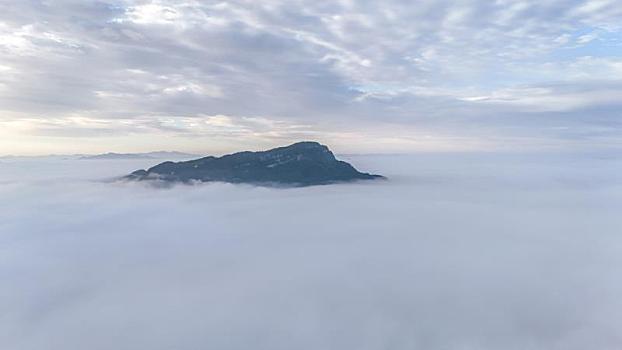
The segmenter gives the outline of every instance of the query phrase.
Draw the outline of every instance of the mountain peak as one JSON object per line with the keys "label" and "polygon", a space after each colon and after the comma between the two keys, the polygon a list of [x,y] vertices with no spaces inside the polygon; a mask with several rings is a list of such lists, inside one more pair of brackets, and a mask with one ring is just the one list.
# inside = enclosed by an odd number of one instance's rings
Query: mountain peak
{"label": "mountain peak", "polygon": [[179,162],[165,162],[157,165],[147,170],[138,170],[124,178],[131,180],[158,180],[170,182],[190,182],[194,181],[207,182],[214,181],[234,183],[249,183],[265,185],[306,186],[360,180],[366,180],[382,178],[382,176],[359,172],[352,166],[346,162],[337,160],[328,147],[317,142],[309,141],[303,141],[286,146],[258,152],[245,151],[218,157],[210,156],[194,160]]}

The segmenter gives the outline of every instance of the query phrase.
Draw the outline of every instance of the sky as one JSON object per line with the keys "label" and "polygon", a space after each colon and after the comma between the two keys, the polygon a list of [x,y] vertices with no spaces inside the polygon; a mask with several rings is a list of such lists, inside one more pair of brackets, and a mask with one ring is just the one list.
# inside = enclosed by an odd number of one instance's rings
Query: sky
{"label": "sky", "polygon": [[622,238],[620,234],[622,202],[622,160],[618,157],[563,156],[484,153],[428,153],[343,157],[361,170],[385,174],[390,180],[286,189],[216,183],[155,187],[142,183],[101,181],[159,162],[155,160],[59,160],[52,158],[19,158],[0,161],[0,348],[10,350],[172,350],[221,349],[228,350],[405,349],[448,350],[611,350],[620,348],[622,323]]}
{"label": "sky", "polygon": [[175,150],[196,153],[222,153],[244,149],[260,149],[301,140],[315,140],[328,144],[339,153],[396,153],[416,151],[444,151],[620,149],[621,143],[622,65],[622,8],[618,0],[483,0],[353,1],[349,0],[171,1],[0,0],[0,155],[17,154],[132,152]]}

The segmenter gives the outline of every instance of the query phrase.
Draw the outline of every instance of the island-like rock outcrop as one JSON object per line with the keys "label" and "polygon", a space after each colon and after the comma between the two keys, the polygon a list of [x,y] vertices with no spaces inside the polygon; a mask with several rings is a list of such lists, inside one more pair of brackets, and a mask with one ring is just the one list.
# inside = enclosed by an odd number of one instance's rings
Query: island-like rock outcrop
{"label": "island-like rock outcrop", "polygon": [[381,179],[385,177],[360,172],[347,162],[337,160],[328,147],[315,142],[300,142],[285,147],[281,147],[265,151],[253,152],[248,151],[217,157],[210,156],[194,160],[178,162],[165,162],[146,170],[138,170],[124,178],[137,181],[150,180],[157,180],[169,182],[211,182],[246,183],[262,185],[291,186],[309,186],[351,181]]}

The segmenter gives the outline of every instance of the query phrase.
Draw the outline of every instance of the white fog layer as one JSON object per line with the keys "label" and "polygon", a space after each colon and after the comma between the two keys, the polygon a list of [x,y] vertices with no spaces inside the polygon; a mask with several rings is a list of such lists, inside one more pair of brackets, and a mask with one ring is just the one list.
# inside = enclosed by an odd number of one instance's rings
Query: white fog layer
{"label": "white fog layer", "polygon": [[212,184],[155,188],[146,184],[109,182],[111,178],[153,165],[153,160],[96,161],[47,159],[0,159],[0,350],[241,350],[396,349],[455,350],[472,349],[495,350],[613,350],[622,347],[622,177],[622,161],[619,155],[420,154],[397,156],[342,156],[360,170],[386,175],[389,181],[288,189],[261,188],[244,185]]}

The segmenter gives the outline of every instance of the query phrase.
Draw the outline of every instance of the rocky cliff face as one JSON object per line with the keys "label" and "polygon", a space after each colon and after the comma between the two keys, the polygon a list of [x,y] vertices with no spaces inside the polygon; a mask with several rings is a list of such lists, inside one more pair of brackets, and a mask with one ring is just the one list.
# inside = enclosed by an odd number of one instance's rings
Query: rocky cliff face
{"label": "rocky cliff face", "polygon": [[194,160],[181,162],[165,162],[146,170],[138,170],[124,178],[131,180],[158,180],[171,182],[212,181],[235,183],[247,183],[269,185],[307,186],[359,180],[368,180],[384,178],[382,176],[359,172],[347,162],[337,160],[328,147],[315,142],[300,142],[291,145],[260,152],[241,152],[220,157],[206,157]]}

